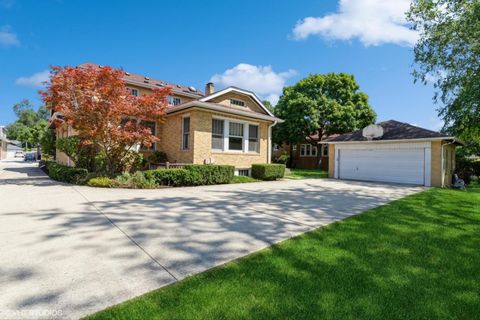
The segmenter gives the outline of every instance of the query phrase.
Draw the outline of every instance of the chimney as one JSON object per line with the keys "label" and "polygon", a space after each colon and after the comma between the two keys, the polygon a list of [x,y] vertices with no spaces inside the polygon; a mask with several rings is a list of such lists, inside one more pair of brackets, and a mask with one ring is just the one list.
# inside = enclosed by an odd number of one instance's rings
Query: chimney
{"label": "chimney", "polygon": [[205,89],[205,95],[207,96],[213,94],[215,91],[214,83],[210,82],[206,84]]}

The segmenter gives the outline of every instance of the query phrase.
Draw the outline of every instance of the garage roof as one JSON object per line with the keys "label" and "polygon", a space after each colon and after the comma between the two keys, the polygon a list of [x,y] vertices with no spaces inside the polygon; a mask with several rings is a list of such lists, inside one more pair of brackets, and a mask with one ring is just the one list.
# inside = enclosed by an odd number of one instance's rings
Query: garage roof
{"label": "garage roof", "polygon": [[[446,134],[441,133],[423,128],[418,127],[410,124],[392,120],[378,123],[383,129],[383,137],[373,138],[372,141],[406,140],[430,139],[439,140],[437,139],[455,140],[455,138]],[[362,135],[362,129],[354,132],[340,135],[326,140],[328,142],[356,142],[367,141],[369,140]]]}

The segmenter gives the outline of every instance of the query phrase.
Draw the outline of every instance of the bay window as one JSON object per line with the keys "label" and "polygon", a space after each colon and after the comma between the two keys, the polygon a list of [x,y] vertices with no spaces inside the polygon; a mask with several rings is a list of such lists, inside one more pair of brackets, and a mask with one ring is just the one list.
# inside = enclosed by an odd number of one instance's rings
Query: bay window
{"label": "bay window", "polygon": [[258,153],[259,149],[260,140],[259,138],[260,134],[258,125],[239,121],[223,119],[218,119],[214,118],[212,121],[212,141],[211,146],[212,150],[221,151],[249,152]]}

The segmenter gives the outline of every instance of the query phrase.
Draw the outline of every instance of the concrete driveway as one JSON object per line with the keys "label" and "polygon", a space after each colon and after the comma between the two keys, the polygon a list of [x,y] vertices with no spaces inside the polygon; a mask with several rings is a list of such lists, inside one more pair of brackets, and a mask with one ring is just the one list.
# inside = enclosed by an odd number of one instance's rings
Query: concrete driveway
{"label": "concrete driveway", "polygon": [[0,163],[0,242],[2,246],[0,253],[0,318],[78,318],[181,279],[193,273],[197,273],[307,231],[361,212],[401,197],[423,190],[419,187],[327,180],[302,180],[170,189],[146,190],[102,189],[67,185],[52,181],[33,165],[12,161]]}

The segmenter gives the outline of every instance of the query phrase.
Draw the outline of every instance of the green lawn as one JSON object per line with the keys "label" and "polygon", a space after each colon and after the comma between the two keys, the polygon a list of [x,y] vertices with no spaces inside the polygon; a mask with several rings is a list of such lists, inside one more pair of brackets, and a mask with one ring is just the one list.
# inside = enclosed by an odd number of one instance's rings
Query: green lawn
{"label": "green lawn", "polygon": [[441,189],[432,189],[391,203],[289,240],[221,267],[190,277],[177,283],[116,306],[91,316],[92,319],[366,319],[478,319],[480,311],[480,188],[477,184],[466,192]]}
{"label": "green lawn", "polygon": [[316,178],[327,178],[328,176],[328,172],[321,170],[301,169],[290,169],[290,172],[286,172],[285,177],[283,178],[290,179],[297,179]]}

